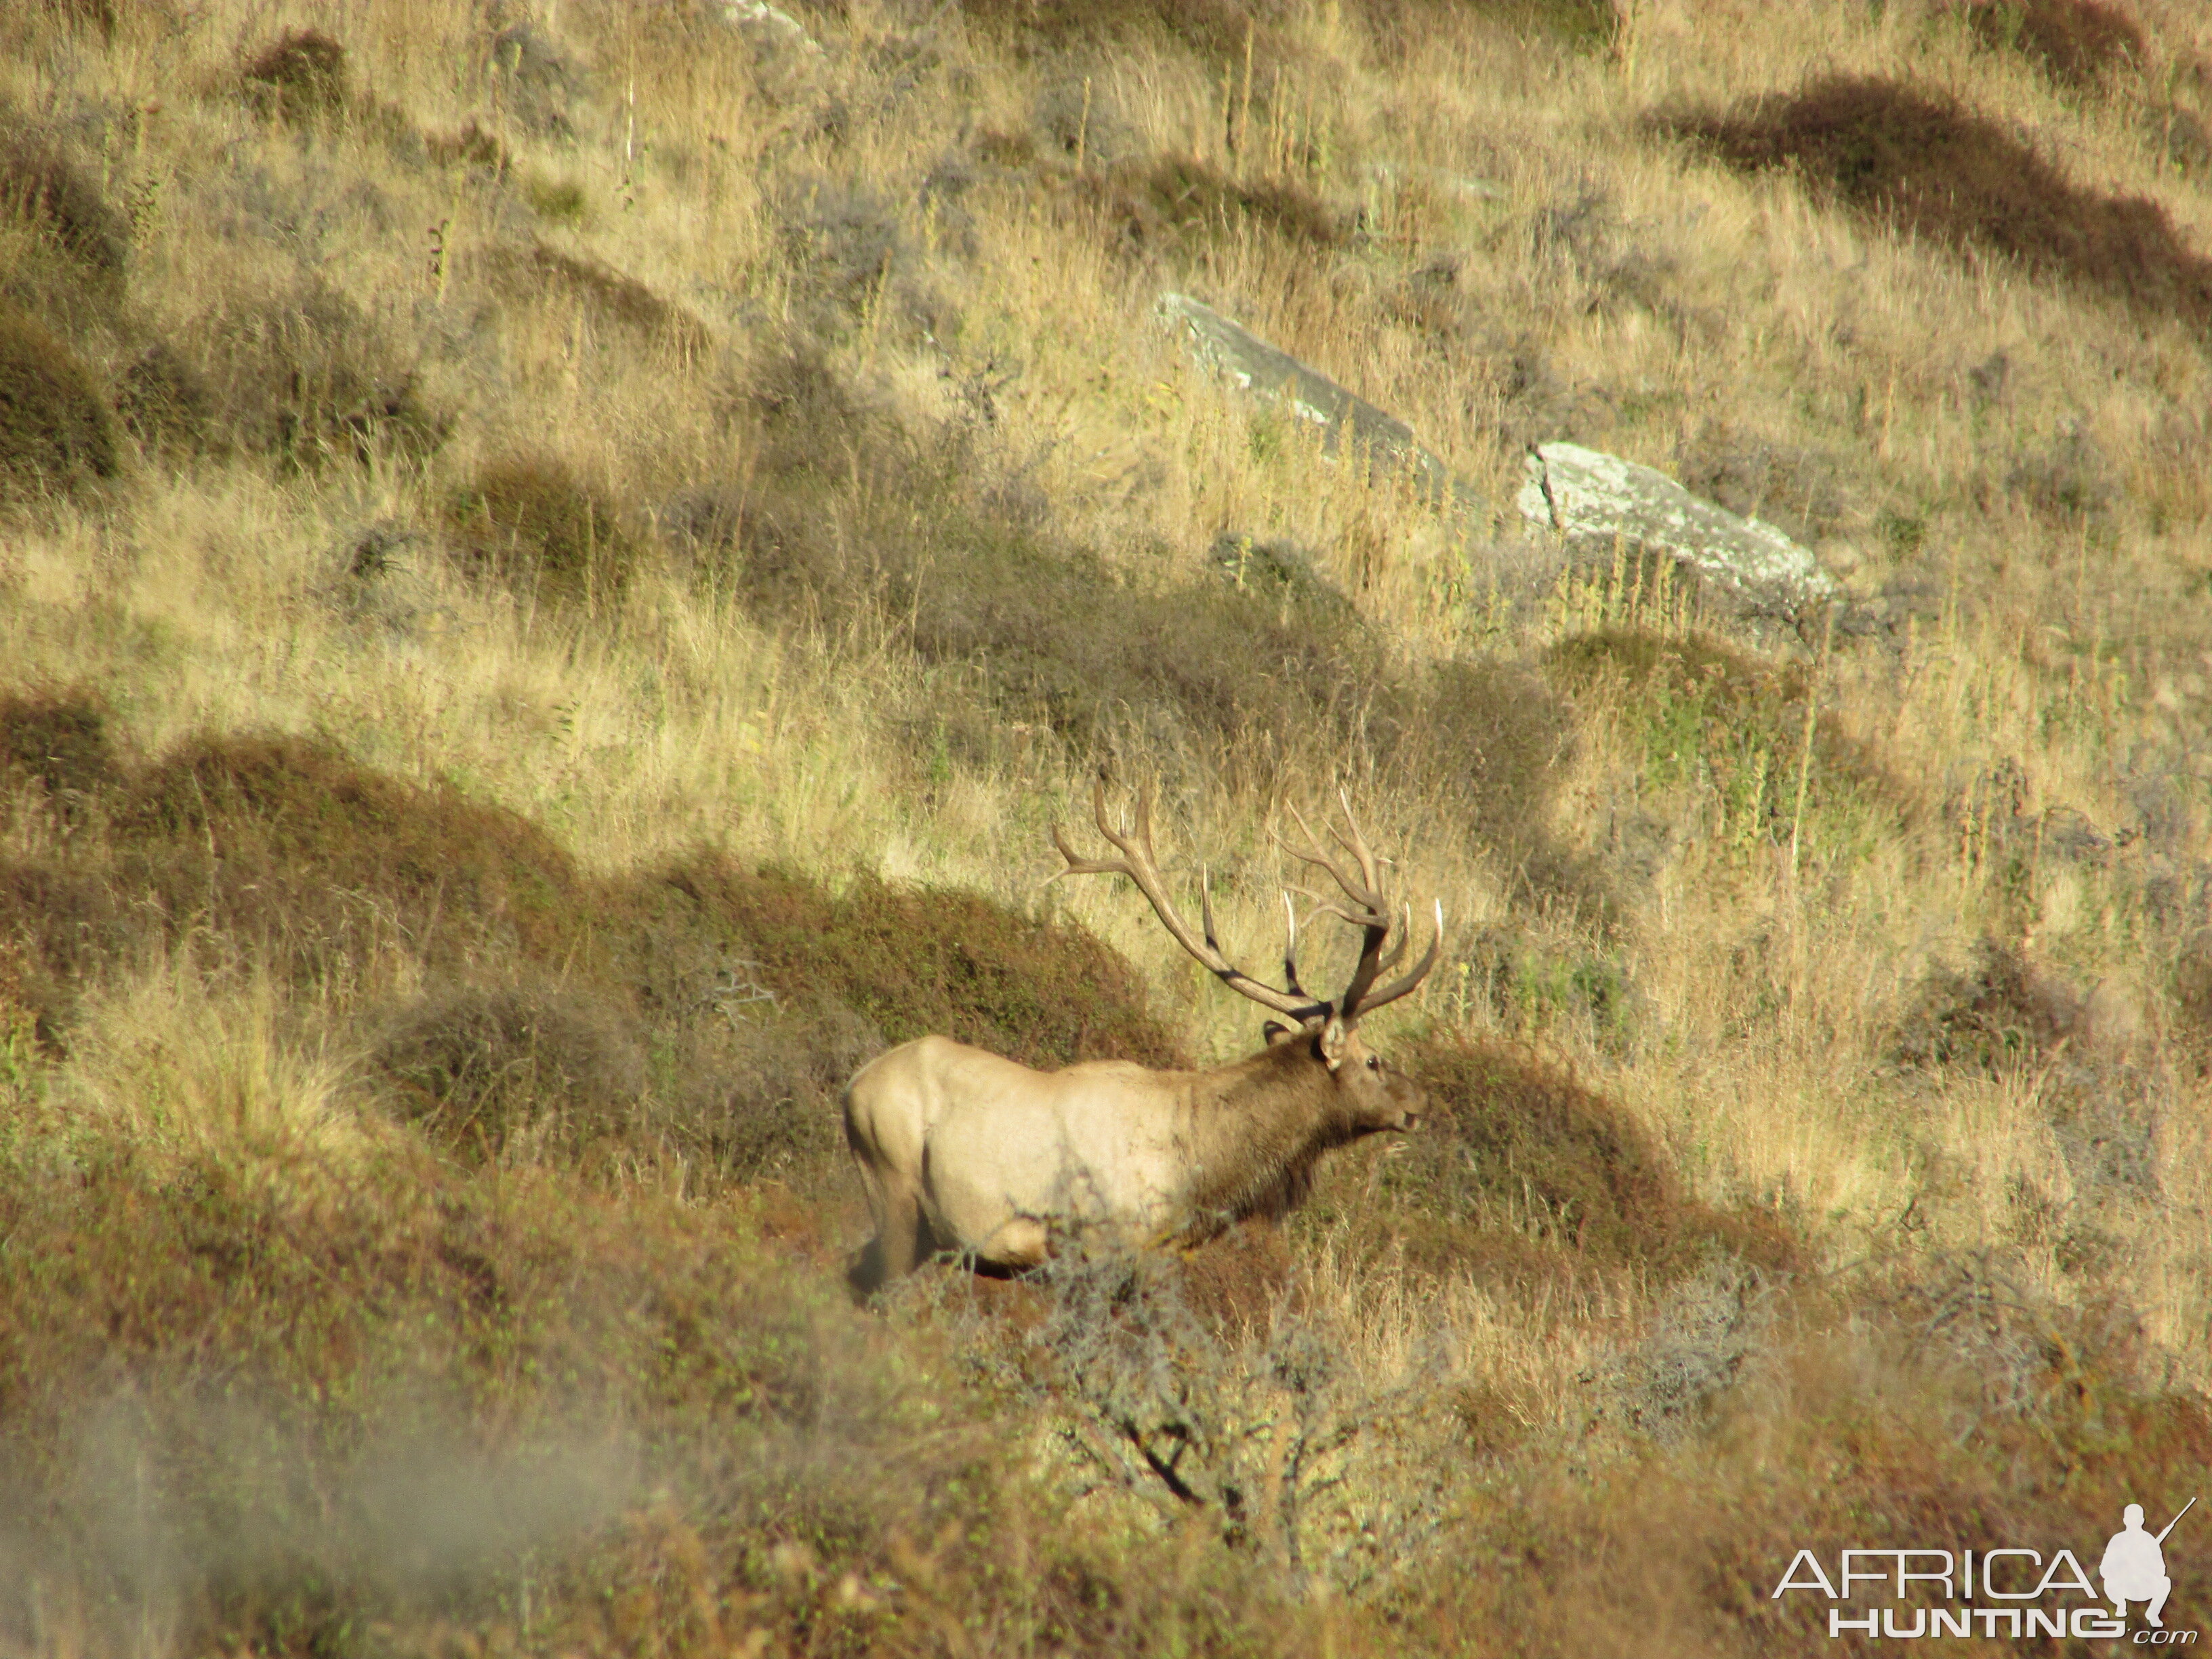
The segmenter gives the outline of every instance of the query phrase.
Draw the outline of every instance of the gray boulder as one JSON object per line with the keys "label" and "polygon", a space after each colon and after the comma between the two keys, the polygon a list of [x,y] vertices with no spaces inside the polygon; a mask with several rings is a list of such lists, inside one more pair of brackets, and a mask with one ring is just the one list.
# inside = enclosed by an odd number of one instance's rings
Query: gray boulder
{"label": "gray boulder", "polygon": [[797,19],[783,9],[763,0],[723,0],[718,8],[723,21],[765,43],[818,57],[822,50],[818,43]]}
{"label": "gray boulder", "polygon": [[1162,318],[1180,331],[1193,357],[1249,393],[1280,404],[1298,417],[1319,426],[1327,453],[1364,452],[1376,470],[1408,469],[1431,505],[1453,514],[1473,514],[1479,501],[1478,491],[1421,443],[1407,424],[1350,392],[1330,378],[1256,336],[1202,302],[1173,292],[1163,295],[1158,309]]}
{"label": "gray boulder", "polygon": [[1795,618],[1841,597],[1838,585],[1811,553],[1771,525],[1741,517],[1698,496],[1657,471],[1573,445],[1556,442],[1539,446],[1528,458],[1517,504],[1525,520],[1559,533],[1578,550],[1608,554],[1616,544],[1671,560],[1709,596],[1735,614]]}

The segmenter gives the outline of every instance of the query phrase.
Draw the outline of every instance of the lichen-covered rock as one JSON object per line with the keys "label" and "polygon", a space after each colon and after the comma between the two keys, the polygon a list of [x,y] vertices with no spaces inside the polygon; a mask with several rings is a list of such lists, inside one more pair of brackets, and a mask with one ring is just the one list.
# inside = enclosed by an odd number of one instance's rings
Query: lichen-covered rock
{"label": "lichen-covered rock", "polygon": [[1698,579],[1702,590],[1738,613],[1793,618],[1841,596],[1837,585],[1810,552],[1771,526],[1737,515],[1693,495],[1678,483],[1650,468],[1565,442],[1540,445],[1528,457],[1517,504],[1525,519],[1564,535],[1571,543],[1620,544],[1671,559]]}
{"label": "lichen-covered rock", "polygon": [[1242,390],[1281,403],[1297,416],[1319,426],[1328,451],[1363,450],[1377,470],[1408,469],[1432,506],[1452,514],[1472,512],[1479,498],[1474,488],[1420,443],[1410,426],[1354,394],[1323,374],[1262,339],[1203,303],[1176,292],[1164,294],[1158,307],[1161,317],[1181,330],[1193,357],[1224,375]]}

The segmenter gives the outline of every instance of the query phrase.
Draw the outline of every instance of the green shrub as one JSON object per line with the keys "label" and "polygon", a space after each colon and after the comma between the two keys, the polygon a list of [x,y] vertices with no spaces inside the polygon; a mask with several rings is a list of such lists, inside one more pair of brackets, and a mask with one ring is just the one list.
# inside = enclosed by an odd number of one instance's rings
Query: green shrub
{"label": "green shrub", "polygon": [[1917,810],[1914,793],[1826,715],[1815,713],[1807,755],[1808,702],[1817,691],[1812,673],[1800,664],[1770,668],[1711,641],[1674,638],[1616,626],[1571,638],[1552,648],[1548,666],[1571,689],[1608,682],[1628,690],[1631,716],[1638,723],[1645,781],[1659,787],[1688,791],[1710,816],[1707,827],[1722,843],[1746,851],[1762,844],[1790,845],[1794,836],[1825,856],[1854,856],[1878,823],[1902,824]]}

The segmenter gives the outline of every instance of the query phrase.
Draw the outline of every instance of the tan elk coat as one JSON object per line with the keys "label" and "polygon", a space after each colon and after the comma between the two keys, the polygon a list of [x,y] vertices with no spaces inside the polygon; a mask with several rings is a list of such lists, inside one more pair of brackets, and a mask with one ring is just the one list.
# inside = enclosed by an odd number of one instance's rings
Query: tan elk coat
{"label": "tan elk coat", "polygon": [[1382,947],[1393,926],[1371,857],[1346,805],[1355,874],[1319,849],[1297,854],[1331,877],[1351,907],[1324,900],[1318,908],[1363,929],[1362,955],[1345,991],[1317,1001],[1297,981],[1296,915],[1291,908],[1284,989],[1251,979],[1220,953],[1209,906],[1201,937],[1188,927],[1168,896],[1152,851],[1148,797],[1139,794],[1133,830],[1117,833],[1106,817],[1103,786],[1093,796],[1095,822],[1121,860],[1080,860],[1054,828],[1069,874],[1121,873],[1133,879],[1176,940],[1232,988],[1298,1021],[1294,1027],[1267,1022],[1266,1048],[1243,1061],[1212,1070],[1156,1071],[1126,1061],[1087,1062],[1047,1073],[943,1036],[927,1036],[890,1050],[860,1070],[845,1091],[845,1127],[878,1230],[853,1273],[856,1285],[868,1290],[941,1250],[1006,1270],[1034,1267],[1047,1257],[1054,1233],[1083,1229],[1133,1246],[1200,1237],[1246,1214],[1282,1212],[1303,1199],[1322,1153],[1369,1133],[1410,1129],[1426,1102],[1423,1090],[1364,1044],[1355,1028],[1358,1016],[1411,991],[1433,966],[1442,939],[1442,914],[1427,953],[1411,972],[1378,990],[1373,981],[1403,956],[1406,933],[1386,957]]}

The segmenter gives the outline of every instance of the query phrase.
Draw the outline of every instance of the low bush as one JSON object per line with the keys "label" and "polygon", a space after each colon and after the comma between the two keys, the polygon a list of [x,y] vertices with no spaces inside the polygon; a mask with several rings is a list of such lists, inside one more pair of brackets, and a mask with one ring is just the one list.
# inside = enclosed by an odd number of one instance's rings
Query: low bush
{"label": "low bush", "polygon": [[311,28],[292,31],[264,46],[244,64],[240,73],[249,99],[265,112],[298,125],[343,112],[349,99],[347,53],[340,42],[319,30]]}
{"label": "low bush", "polygon": [[364,463],[382,453],[420,461],[441,446],[450,428],[447,417],[423,399],[410,367],[350,301],[311,277],[260,294],[237,293],[175,337],[190,342],[191,365],[210,390],[222,438],[249,450],[273,456],[289,466],[313,471],[339,459]]}
{"label": "low bush", "polygon": [[1633,1272],[1646,1284],[1670,1283],[1717,1259],[1735,1259],[1771,1272],[1796,1265],[1799,1248],[1771,1215],[1717,1211],[1683,1192],[1669,1159],[1620,1107],[1534,1054],[1442,1035],[1412,1047],[1400,1061],[1431,1091],[1431,1113],[1401,1152],[1382,1165],[1389,1228],[1423,1269],[1444,1276],[1467,1273],[1510,1294],[1536,1296],[1583,1267]]}
{"label": "low bush", "polygon": [[1351,239],[1352,215],[1333,207],[1304,183],[1290,179],[1243,179],[1196,157],[1169,155],[1113,166],[1081,179],[1079,196],[1133,251],[1198,252],[1209,243],[1249,228],[1312,249],[1334,249]]}
{"label": "low bush", "polygon": [[582,602],[617,598],[627,586],[643,556],[643,546],[608,493],[582,481],[565,463],[546,455],[526,454],[501,459],[483,468],[447,507],[447,525],[466,565],[527,595]]}
{"label": "low bush", "polygon": [[[1105,1056],[1173,1065],[1182,1058],[1129,966],[1079,927],[1030,918],[969,892],[902,888],[861,877],[837,893],[809,878],[702,854],[655,871],[594,881],[534,825],[448,789],[408,785],[294,738],[198,738],[149,763],[113,754],[96,698],[56,690],[0,702],[0,780],[15,811],[58,811],[81,827],[63,850],[0,860],[0,996],[49,1049],[65,1046],[82,996],[154,953],[187,948],[372,1015],[368,1041],[378,1093],[393,1111],[464,1152],[526,1158],[617,1143],[640,1157],[678,1156],[708,1182],[823,1169],[840,1158],[835,1096],[852,1071],[889,1043],[939,1031],[1046,1067]],[[430,979],[433,989],[374,1013],[383,978],[396,960]]]}
{"label": "low bush", "polygon": [[[0,1284],[0,1547],[14,1569],[0,1586],[0,1640],[28,1647],[63,1624],[87,1651],[117,1651],[155,1630],[170,1651],[358,1652],[365,1628],[536,1618],[536,1637],[586,1646],[638,1617],[681,1651],[703,1650],[722,1617],[785,1633],[823,1615],[811,1571],[793,1580],[769,1559],[785,1542],[827,1574],[885,1575],[902,1539],[929,1538],[998,1480],[959,1383],[891,1360],[863,1325],[763,1250],[747,1212],[628,1194],[619,1203],[549,1170],[471,1177],[388,1149],[344,1170],[284,1169],[212,1156],[168,1165],[113,1146],[56,1181],[57,1142],[14,1127],[0,1146],[0,1213],[8,1217],[10,1269]],[[688,1588],[661,1604],[648,1589],[673,1567]],[[536,1581],[534,1613],[511,1602],[525,1576]],[[959,1571],[981,1588],[995,1577],[981,1558]]]}
{"label": "low bush", "polygon": [[111,289],[120,289],[131,246],[129,222],[107,202],[96,184],[59,146],[22,132],[0,141],[0,213],[28,223],[52,240],[79,266],[79,276]]}
{"label": "low bush", "polygon": [[1963,10],[1970,28],[1980,43],[1991,49],[2018,52],[2057,84],[2075,91],[2089,90],[2116,72],[2142,66],[2146,60],[2145,40],[2138,26],[2119,9],[2101,0],[1970,0]]}
{"label": "low bush", "polygon": [[76,353],[41,324],[0,302],[0,499],[21,499],[78,489],[94,480],[112,477],[121,470],[122,455],[115,418],[90,368]]}
{"label": "low bush", "polygon": [[1811,192],[1889,228],[1959,251],[1996,253],[2035,276],[2068,280],[2152,317],[2177,317],[2198,328],[2212,326],[2212,263],[2183,240],[2163,207],[2144,198],[2113,196],[2077,185],[2001,124],[1942,94],[1876,77],[1832,76],[1815,80],[1790,98],[1759,100],[1728,112],[1688,112],[1659,117],[1658,126],[1741,173],[1790,167]]}
{"label": "low bush", "polygon": [[207,376],[188,358],[164,342],[156,342],[138,354],[118,375],[116,393],[117,411],[125,427],[148,448],[176,455],[221,451],[226,445],[222,411]]}
{"label": "low bush", "polygon": [[372,1063],[386,1081],[401,1115],[421,1126],[434,1141],[467,1157],[494,1157],[522,1145],[533,1155],[574,1158],[637,1123],[646,1079],[643,1053],[635,1036],[612,1017],[607,1001],[543,986],[508,983],[492,987],[451,988],[422,996],[390,1022],[372,1050]]}
{"label": "low bush", "polygon": [[[542,304],[556,295],[580,307],[593,323],[623,331],[632,338],[649,344],[665,342],[685,351],[698,352],[710,343],[708,331],[696,317],[644,284],[599,261],[557,249],[540,241],[524,247],[501,246],[479,255],[481,267],[493,289],[512,301]],[[506,163],[484,146],[497,142],[472,126],[456,143],[455,157],[474,166],[504,167]]]}

